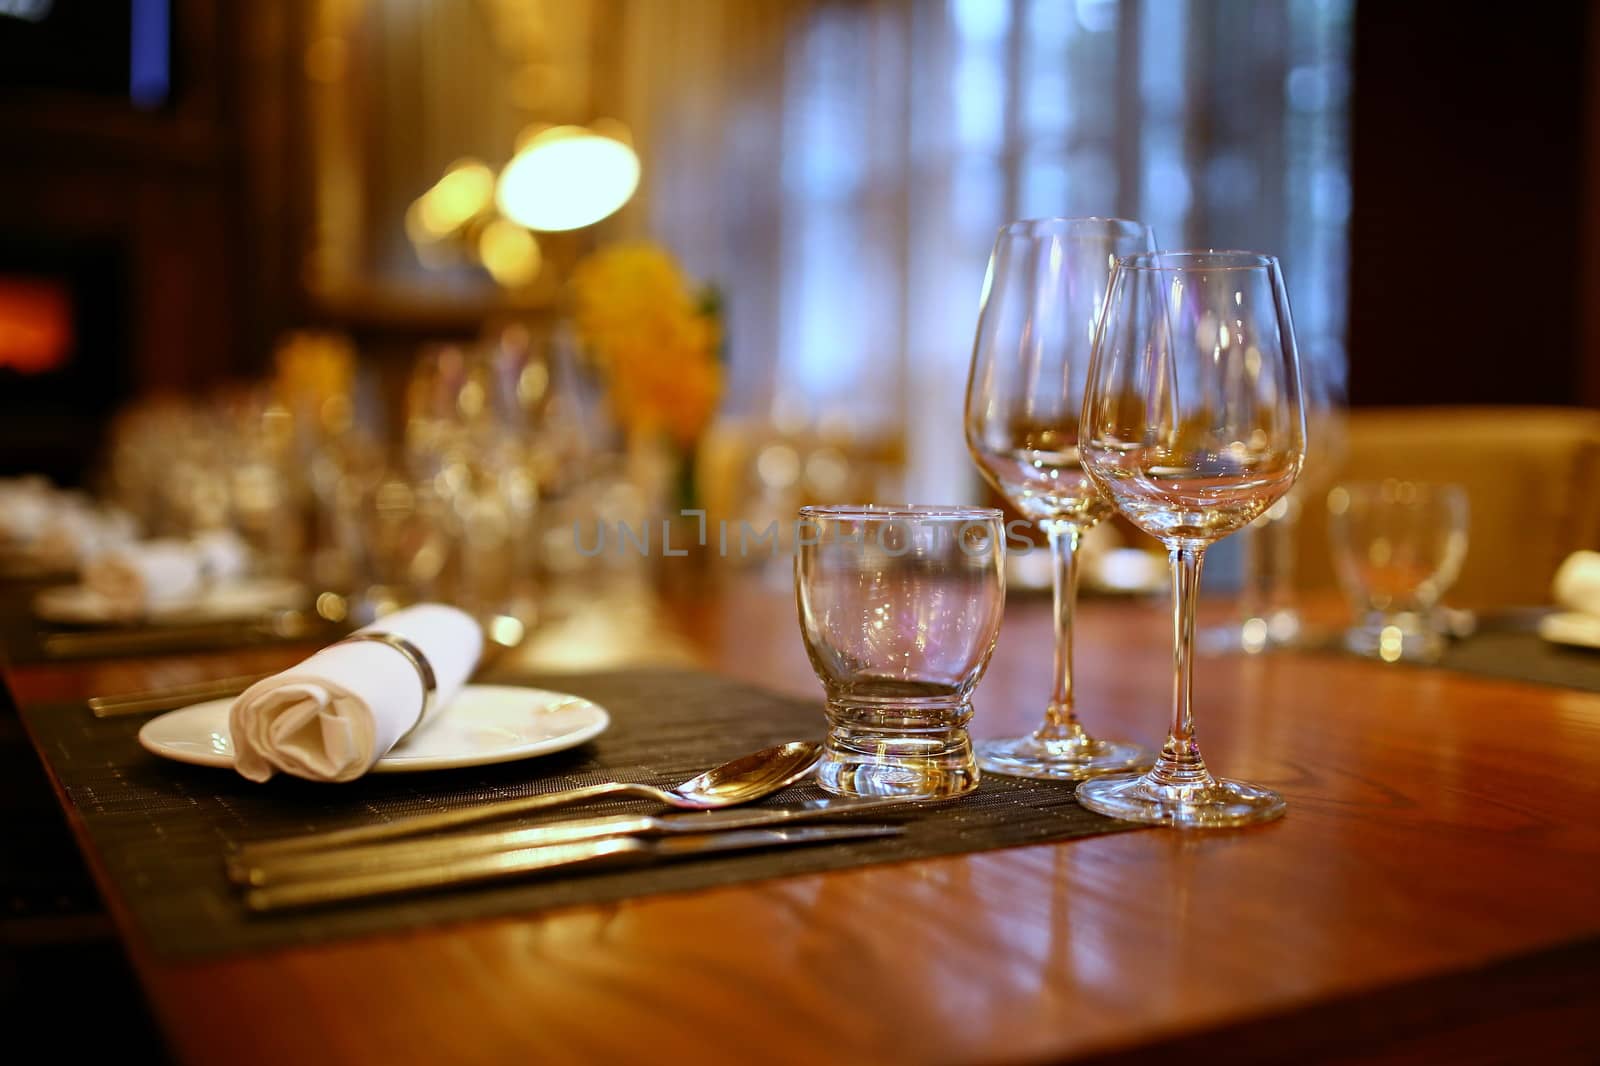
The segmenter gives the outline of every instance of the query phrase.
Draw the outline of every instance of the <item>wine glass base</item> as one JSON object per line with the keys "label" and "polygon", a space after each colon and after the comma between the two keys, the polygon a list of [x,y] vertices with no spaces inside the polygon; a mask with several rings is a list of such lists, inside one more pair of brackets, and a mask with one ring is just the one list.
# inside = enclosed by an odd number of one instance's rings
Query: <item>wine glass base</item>
{"label": "wine glass base", "polygon": [[1130,743],[1083,738],[1069,741],[1048,741],[1032,736],[978,742],[976,746],[978,763],[982,770],[1004,775],[1037,779],[1078,781],[1150,762],[1153,757],[1147,750]]}
{"label": "wine glass base", "polygon": [[1277,819],[1285,813],[1286,804],[1282,796],[1271,790],[1231,779],[1213,778],[1206,784],[1179,787],[1155,783],[1146,775],[1123,774],[1088,780],[1079,785],[1076,794],[1081,806],[1108,816],[1124,820],[1186,828],[1213,828],[1249,825]]}

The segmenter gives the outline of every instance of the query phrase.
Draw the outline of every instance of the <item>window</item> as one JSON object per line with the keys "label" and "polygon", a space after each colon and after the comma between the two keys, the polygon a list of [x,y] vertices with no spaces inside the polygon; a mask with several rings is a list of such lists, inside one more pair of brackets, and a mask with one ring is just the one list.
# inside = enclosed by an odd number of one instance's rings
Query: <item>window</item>
{"label": "window", "polygon": [[[721,197],[727,208],[688,209],[681,175],[657,179],[675,193],[652,202],[648,227],[729,292],[734,407],[748,414],[778,408],[871,434],[905,434],[908,498],[947,499],[977,490],[960,433],[961,399],[984,269],[995,230],[1008,219],[1044,215],[1119,215],[1148,221],[1162,247],[1225,246],[1271,250],[1284,260],[1303,356],[1343,384],[1348,180],[1346,115],[1352,0],[950,0],[945,4],[884,0],[877,3],[820,3],[788,11],[769,62],[729,61],[717,72],[721,144],[707,144],[668,112],[650,124],[652,142],[676,145],[655,159],[667,169],[700,167],[705,197]],[[703,220],[719,213],[757,224],[707,237]],[[752,129],[764,129],[775,151],[740,151]],[[704,139],[708,116],[702,95],[696,122]]]}

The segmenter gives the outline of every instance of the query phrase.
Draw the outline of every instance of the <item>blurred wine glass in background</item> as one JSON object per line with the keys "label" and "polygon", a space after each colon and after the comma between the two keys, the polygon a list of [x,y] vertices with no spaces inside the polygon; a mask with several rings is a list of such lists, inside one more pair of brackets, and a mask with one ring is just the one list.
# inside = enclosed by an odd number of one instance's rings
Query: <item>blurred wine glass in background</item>
{"label": "blurred wine glass in background", "polygon": [[1307,433],[1305,466],[1293,489],[1242,531],[1243,567],[1238,619],[1206,630],[1196,643],[1207,654],[1240,651],[1250,654],[1303,644],[1308,637],[1301,609],[1297,564],[1298,528],[1308,504],[1333,483],[1346,458],[1347,410],[1343,364],[1325,360],[1308,360],[1302,364]]}

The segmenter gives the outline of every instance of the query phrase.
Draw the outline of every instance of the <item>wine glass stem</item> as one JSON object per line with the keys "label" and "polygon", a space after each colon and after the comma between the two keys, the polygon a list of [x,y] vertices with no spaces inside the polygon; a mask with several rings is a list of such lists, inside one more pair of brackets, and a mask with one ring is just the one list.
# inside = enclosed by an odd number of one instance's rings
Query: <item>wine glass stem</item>
{"label": "wine glass stem", "polygon": [[1036,735],[1044,740],[1072,740],[1084,738],[1084,732],[1075,715],[1072,670],[1072,634],[1078,579],[1078,550],[1081,534],[1075,526],[1064,522],[1045,522],[1044,526],[1049,542],[1053,563],[1053,596],[1055,639],[1053,685],[1045,722]]}
{"label": "wine glass stem", "polygon": [[1194,736],[1192,700],[1193,651],[1196,607],[1205,546],[1180,544],[1171,547],[1169,553],[1174,585],[1174,681],[1173,718],[1169,735],[1150,775],[1159,784],[1177,786],[1203,784],[1210,779]]}

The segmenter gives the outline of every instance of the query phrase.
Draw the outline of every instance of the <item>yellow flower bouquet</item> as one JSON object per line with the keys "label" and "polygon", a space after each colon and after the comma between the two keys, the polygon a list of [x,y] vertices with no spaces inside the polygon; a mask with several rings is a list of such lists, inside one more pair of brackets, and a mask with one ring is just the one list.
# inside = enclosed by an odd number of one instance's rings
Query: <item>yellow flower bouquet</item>
{"label": "yellow flower bouquet", "polygon": [[668,251],[648,243],[613,245],[592,254],[578,265],[573,276],[574,314],[579,337],[603,376],[610,411],[634,447],[655,439],[674,450],[679,466],[677,493],[679,506],[692,507],[696,504],[693,477],[695,450],[715,414],[723,390],[722,337],[719,297],[713,288],[696,291]]}

